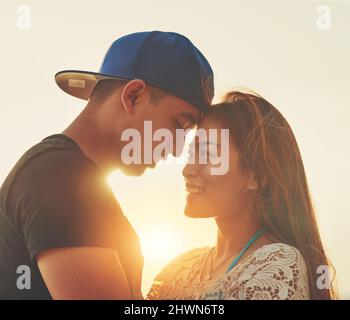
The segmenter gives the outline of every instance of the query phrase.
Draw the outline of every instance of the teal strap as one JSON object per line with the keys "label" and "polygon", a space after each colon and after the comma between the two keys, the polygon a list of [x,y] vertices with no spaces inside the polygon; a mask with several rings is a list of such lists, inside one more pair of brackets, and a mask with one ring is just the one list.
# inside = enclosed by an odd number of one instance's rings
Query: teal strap
{"label": "teal strap", "polygon": [[261,229],[250,239],[241,252],[234,260],[229,267],[226,272],[226,273],[233,269],[235,267],[242,256],[253,243],[254,242],[265,232],[263,231],[265,230]]}

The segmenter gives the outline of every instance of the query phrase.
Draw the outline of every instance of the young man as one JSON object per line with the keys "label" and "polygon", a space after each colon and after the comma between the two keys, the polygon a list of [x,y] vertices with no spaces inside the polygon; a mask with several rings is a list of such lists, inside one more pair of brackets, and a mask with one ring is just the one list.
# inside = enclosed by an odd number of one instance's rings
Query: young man
{"label": "young man", "polygon": [[[83,111],[62,133],[48,137],[25,153],[12,170],[0,189],[0,299],[141,299],[141,280],[143,261],[138,238],[107,185],[105,177],[112,170],[118,168],[131,175],[140,175],[149,167],[154,167],[156,160],[145,161],[145,155],[141,155],[141,163],[124,163],[122,150],[128,142],[121,136],[127,129],[137,129],[143,139],[145,121],[151,121],[153,132],[159,129],[169,129],[175,136],[175,130],[193,125],[210,104],[214,94],[212,69],[203,55],[186,37],[175,33],[154,31],[137,33],[125,36],[115,41],[107,52],[99,73],[79,71],[64,71],[56,74],[56,82],[66,93],[89,101]],[[151,141],[152,150],[160,143]]]}

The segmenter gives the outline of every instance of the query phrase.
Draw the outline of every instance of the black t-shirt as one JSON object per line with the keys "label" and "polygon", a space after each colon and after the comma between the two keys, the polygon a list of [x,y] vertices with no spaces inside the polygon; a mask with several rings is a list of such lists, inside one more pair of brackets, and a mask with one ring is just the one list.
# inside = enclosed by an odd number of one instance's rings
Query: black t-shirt
{"label": "black t-shirt", "polygon": [[[131,283],[131,278],[141,271],[142,259],[138,237],[123,213],[105,179],[94,162],[84,155],[77,144],[65,135],[57,134],[45,139],[27,151],[17,163],[5,180],[0,190],[0,299],[52,299],[39,271],[36,260],[37,255],[44,250],[61,247],[89,246],[111,248],[117,250],[127,278]],[[20,266],[28,266],[30,270],[30,290],[18,285],[19,276],[26,274]]]}

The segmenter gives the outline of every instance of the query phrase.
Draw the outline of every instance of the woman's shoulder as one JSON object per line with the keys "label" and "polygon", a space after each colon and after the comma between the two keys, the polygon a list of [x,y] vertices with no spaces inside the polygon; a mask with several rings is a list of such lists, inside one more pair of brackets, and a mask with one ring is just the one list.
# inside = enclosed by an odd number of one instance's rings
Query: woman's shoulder
{"label": "woman's shoulder", "polygon": [[231,283],[228,296],[232,298],[245,299],[309,299],[308,274],[307,267],[304,258],[298,249],[290,245],[283,243],[271,243],[263,246],[257,249],[238,265],[236,270],[232,269],[228,278],[236,279]]}
{"label": "woman's shoulder", "polygon": [[286,263],[291,263],[296,262],[303,267],[305,266],[305,262],[304,258],[301,253],[296,247],[283,243],[277,242],[279,243],[273,243],[264,245],[256,250],[246,259],[251,261],[248,263],[252,263],[251,259],[252,260],[259,261],[261,265],[264,262],[269,263],[274,261],[278,261]]}
{"label": "woman's shoulder", "polygon": [[267,269],[284,271],[288,274],[288,270],[296,273],[300,276],[307,277],[307,268],[304,257],[301,253],[296,247],[283,243],[273,243],[264,245],[253,252],[237,266],[237,273],[246,272],[250,272],[257,274],[261,271],[266,271]]}

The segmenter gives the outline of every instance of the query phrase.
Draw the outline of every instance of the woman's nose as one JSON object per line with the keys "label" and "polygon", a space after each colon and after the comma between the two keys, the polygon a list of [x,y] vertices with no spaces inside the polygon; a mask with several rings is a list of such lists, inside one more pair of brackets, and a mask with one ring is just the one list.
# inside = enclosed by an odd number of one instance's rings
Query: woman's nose
{"label": "woman's nose", "polygon": [[187,179],[196,176],[198,173],[198,169],[196,164],[186,164],[184,168],[182,173],[184,177],[185,178]]}

